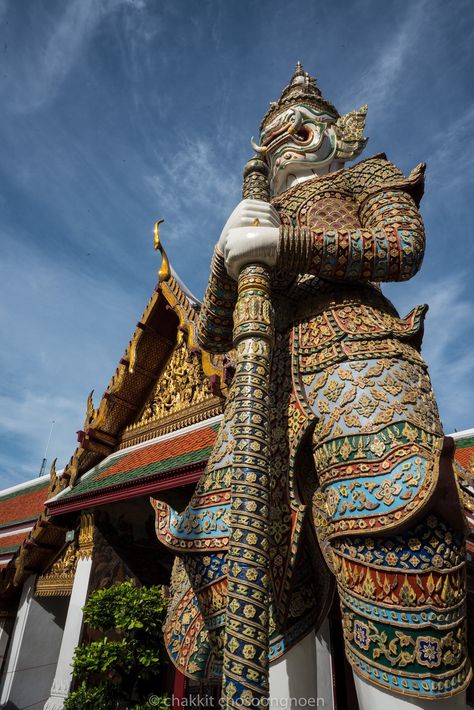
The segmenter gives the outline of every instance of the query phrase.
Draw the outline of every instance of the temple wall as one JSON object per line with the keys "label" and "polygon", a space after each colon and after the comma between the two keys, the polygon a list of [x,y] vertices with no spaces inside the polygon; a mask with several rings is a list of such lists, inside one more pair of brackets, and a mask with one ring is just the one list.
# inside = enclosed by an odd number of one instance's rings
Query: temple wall
{"label": "temple wall", "polygon": [[20,604],[20,611],[13,634],[1,697],[2,708],[20,710],[41,710],[49,695],[56,668],[70,597],[33,597],[34,577],[25,584],[27,592]]}

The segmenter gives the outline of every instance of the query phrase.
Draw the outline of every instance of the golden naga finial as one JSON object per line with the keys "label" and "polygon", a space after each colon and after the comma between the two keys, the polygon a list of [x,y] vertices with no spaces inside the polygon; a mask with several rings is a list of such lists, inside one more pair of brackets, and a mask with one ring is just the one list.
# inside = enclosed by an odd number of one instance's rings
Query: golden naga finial
{"label": "golden naga finial", "polygon": [[170,279],[171,275],[169,260],[160,240],[159,231],[159,225],[164,222],[163,218],[155,222],[154,231],[154,248],[160,252],[162,256],[162,261],[161,266],[158,272],[158,278],[160,283],[161,283]]}
{"label": "golden naga finial", "polygon": [[52,463],[50,469],[50,483],[51,487],[53,487],[56,481],[57,474],[56,472],[56,468],[57,458],[55,458]]}
{"label": "golden naga finial", "polygon": [[95,414],[95,410],[93,402],[93,398],[94,390],[89,393],[87,400],[86,411],[86,415],[84,425],[84,431],[89,426],[94,418]]}

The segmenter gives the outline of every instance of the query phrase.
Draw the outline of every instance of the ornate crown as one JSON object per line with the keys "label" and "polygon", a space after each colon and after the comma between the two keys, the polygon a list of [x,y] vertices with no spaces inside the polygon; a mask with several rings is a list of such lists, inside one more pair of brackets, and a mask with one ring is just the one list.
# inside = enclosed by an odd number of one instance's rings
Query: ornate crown
{"label": "ornate crown", "polygon": [[300,62],[298,62],[289,85],[285,87],[279,100],[275,102],[271,102],[268,110],[262,119],[261,130],[274,119],[277,114],[288,107],[301,103],[329,113],[337,119],[339,114],[336,108],[322,96],[321,92],[316,83],[316,79],[304,70]]}
{"label": "ornate crown", "polygon": [[279,100],[271,103],[261,122],[261,132],[280,113],[285,109],[300,103],[328,113],[335,118],[334,129],[338,139],[338,143],[335,158],[344,161],[352,160],[360,154],[368,141],[363,135],[368,107],[365,105],[360,108],[342,116],[338,112],[334,105],[324,98],[316,83],[316,79],[304,70],[300,62],[298,62],[289,85],[285,87]]}

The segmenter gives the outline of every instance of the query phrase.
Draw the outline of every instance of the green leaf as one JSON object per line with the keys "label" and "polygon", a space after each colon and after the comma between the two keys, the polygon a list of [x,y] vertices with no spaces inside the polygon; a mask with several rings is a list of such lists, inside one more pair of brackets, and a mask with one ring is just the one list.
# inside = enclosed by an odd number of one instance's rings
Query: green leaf
{"label": "green leaf", "polygon": [[[94,710],[113,709],[118,699],[135,703],[140,699],[141,705],[127,705],[127,707],[146,708],[151,686],[155,692],[162,677],[166,653],[164,649],[162,628],[167,606],[159,587],[137,587],[129,581],[92,593],[84,608],[84,618],[91,628],[102,633],[102,638],[76,648],[73,663],[73,676],[82,682],[78,689],[68,696],[66,710],[82,708]],[[160,703],[152,707],[165,707],[166,696],[156,695]],[[108,704],[101,704],[103,696]]]}

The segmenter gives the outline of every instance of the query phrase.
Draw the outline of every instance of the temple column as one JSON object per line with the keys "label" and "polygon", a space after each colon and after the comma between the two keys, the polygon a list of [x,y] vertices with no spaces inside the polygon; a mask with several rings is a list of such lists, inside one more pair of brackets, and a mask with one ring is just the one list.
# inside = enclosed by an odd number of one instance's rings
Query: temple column
{"label": "temple column", "polygon": [[375,710],[379,708],[383,708],[383,710],[466,710],[466,693],[463,692],[453,697],[429,700],[425,698],[419,698],[411,696],[397,694],[386,691],[363,679],[354,673],[354,678],[359,706],[359,710]]}
{"label": "temple column", "polygon": [[44,706],[44,710],[62,710],[65,700],[69,694],[72,678],[72,665],[74,652],[80,641],[83,619],[83,608],[86,603],[92,564],[93,530],[94,525],[92,514],[82,514],[81,519],[81,527],[79,537],[78,559],[68,609],[56,670],[49,697]]}
{"label": "temple column", "polygon": [[275,709],[283,709],[303,707],[322,707],[326,710],[333,710],[334,706],[332,683],[332,669],[330,645],[329,625],[327,619],[317,634],[311,632],[287,652],[282,658],[271,664],[270,669],[270,708]]}
{"label": "temple column", "polygon": [[32,601],[36,576],[32,575],[24,583],[18,609],[13,631],[10,648],[4,673],[2,691],[0,697],[0,705],[3,706],[8,701],[13,682],[14,676],[17,666],[29,612]]}
{"label": "temple column", "polygon": [[73,655],[76,647],[79,643],[82,627],[83,614],[82,610],[86,602],[92,561],[91,557],[78,561],[65,624],[55,675],[52,685],[50,696],[44,706],[44,710],[62,710],[65,699],[69,693],[72,677],[72,667]]}

